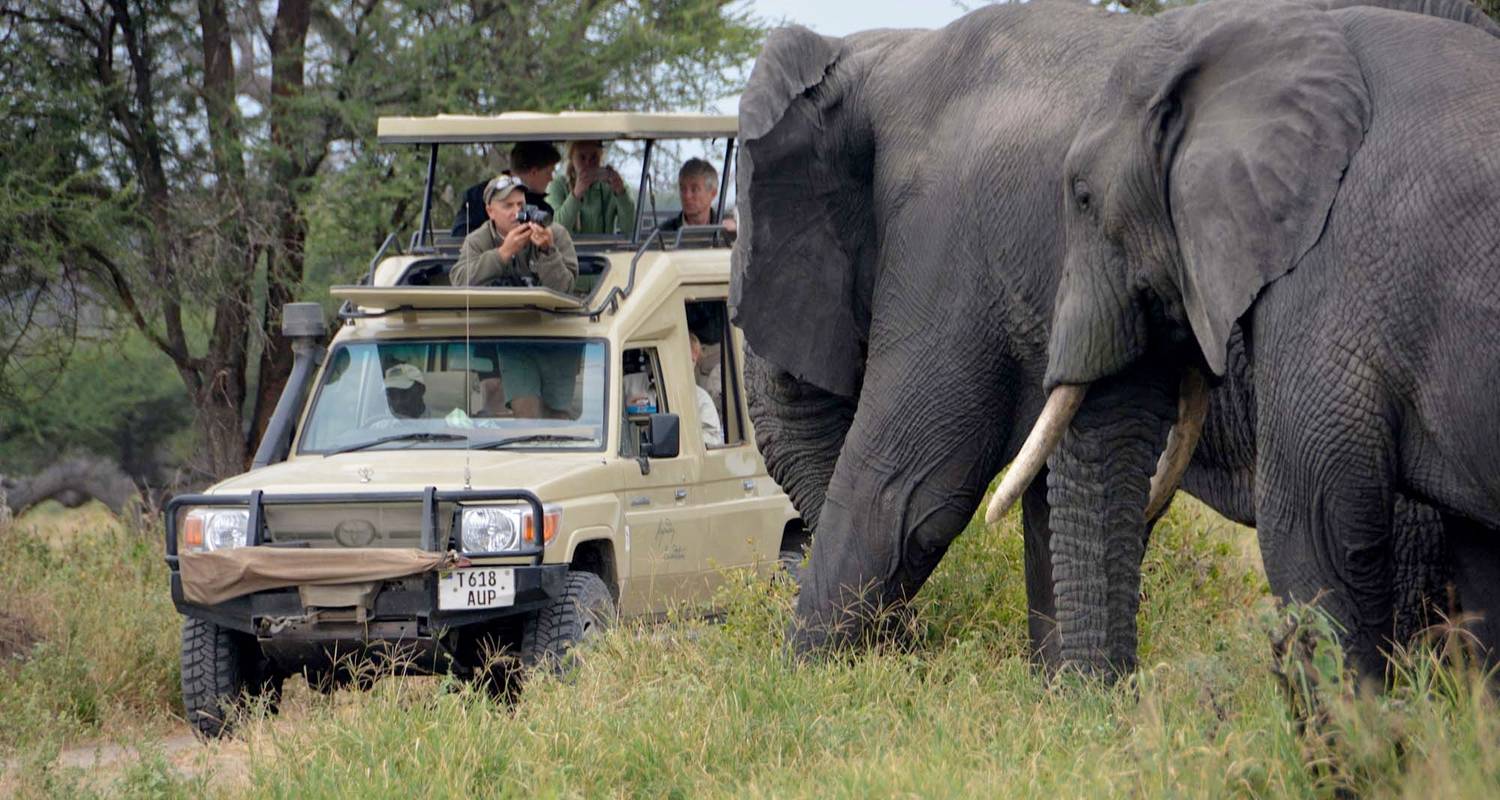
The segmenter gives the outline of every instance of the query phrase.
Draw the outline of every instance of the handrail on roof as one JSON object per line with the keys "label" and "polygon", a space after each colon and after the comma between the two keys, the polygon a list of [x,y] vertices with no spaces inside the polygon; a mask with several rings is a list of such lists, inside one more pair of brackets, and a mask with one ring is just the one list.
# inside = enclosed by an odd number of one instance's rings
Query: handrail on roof
{"label": "handrail on roof", "polygon": [[[388,234],[370,263],[367,273],[361,277],[360,284],[373,286],[378,265],[382,261],[391,245],[397,242],[397,234],[393,232]],[[341,319],[347,319],[346,314],[352,314],[356,313],[351,302],[347,300],[341,305],[337,315]]]}
{"label": "handrail on roof", "polygon": [[[663,253],[668,250],[664,233],[659,226],[652,230],[637,250],[631,261],[625,285],[612,287],[593,308],[565,309],[555,309],[536,306],[519,306],[509,309],[494,309],[498,311],[536,311],[563,316],[586,316],[595,321],[606,312],[617,313],[621,303],[631,295],[635,287],[638,265],[653,243],[657,243]],[[348,308],[351,304],[347,300],[337,316],[344,320],[377,318],[409,310],[406,306],[381,310],[377,312]],[[674,249],[680,244],[684,233],[694,234],[713,232],[716,243],[719,235],[728,235],[721,224],[715,225],[685,226],[677,231]],[[467,311],[471,313],[477,309],[446,309],[432,308],[425,311]]]}

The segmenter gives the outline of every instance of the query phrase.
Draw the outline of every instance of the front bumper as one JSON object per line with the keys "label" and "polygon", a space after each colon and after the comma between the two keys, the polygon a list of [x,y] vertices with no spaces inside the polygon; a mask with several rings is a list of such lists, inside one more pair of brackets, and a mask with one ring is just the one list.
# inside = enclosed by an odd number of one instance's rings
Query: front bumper
{"label": "front bumper", "polygon": [[[347,640],[351,629],[366,629],[368,639],[430,637],[445,630],[483,623],[534,611],[562,595],[568,565],[515,566],[515,604],[506,607],[476,610],[453,611],[438,609],[436,573],[385,582],[373,598],[364,623],[345,618],[334,609],[306,609],[297,588],[273,590],[247,595],[209,606],[191,604],[184,599],[180,576],[175,570],[171,575],[171,593],[177,612],[262,638],[272,638],[294,628],[298,638],[325,638],[331,641]],[[398,636],[379,636],[386,630],[403,632]]]}
{"label": "front bumper", "polygon": [[445,537],[438,519],[444,504],[455,517],[463,503],[517,501],[529,504],[536,520],[545,519],[540,499],[525,490],[477,490],[441,491],[429,487],[419,492],[362,492],[303,494],[268,494],[258,491],[247,494],[179,495],[166,506],[166,560],[169,567],[172,599],[178,612],[267,640],[288,639],[310,642],[431,641],[447,631],[529,613],[563,595],[567,565],[543,565],[544,546],[540,544],[515,552],[464,555],[482,566],[503,566],[515,570],[515,604],[498,608],[459,611],[439,609],[436,572],[377,582],[373,594],[361,608],[308,608],[297,587],[260,591],[206,606],[186,601],[178,560],[178,519],[185,509],[209,506],[242,506],[249,509],[249,546],[267,546],[263,508],[274,505],[300,505],[421,503],[422,513],[421,548],[435,553],[456,549],[453,524]]}

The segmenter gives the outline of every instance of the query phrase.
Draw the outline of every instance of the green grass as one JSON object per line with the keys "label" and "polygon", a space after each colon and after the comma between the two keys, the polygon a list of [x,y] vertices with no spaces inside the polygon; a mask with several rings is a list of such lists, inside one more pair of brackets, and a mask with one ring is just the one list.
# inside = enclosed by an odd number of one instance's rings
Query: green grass
{"label": "green grass", "polygon": [[[716,624],[681,619],[662,626],[622,626],[591,648],[567,680],[533,680],[514,707],[497,706],[479,694],[444,680],[385,680],[369,693],[342,692],[329,699],[294,689],[280,717],[248,719],[240,741],[204,751],[208,767],[189,778],[150,751],[106,783],[106,793],[151,796],[214,794],[275,797],[524,795],[550,797],[1183,796],[1326,797],[1349,791],[1362,796],[1483,797],[1500,795],[1500,713],[1474,673],[1429,648],[1402,654],[1396,687],[1382,696],[1359,691],[1342,678],[1325,617],[1305,609],[1275,610],[1245,545],[1249,534],[1183,499],[1154,535],[1145,572],[1140,672],[1113,687],[1067,675],[1047,682],[1029,667],[1025,653],[1021,545],[1014,517],[998,532],[974,526],[956,543],[920,600],[917,645],[798,665],[785,657],[781,638],[792,601],[785,589],[746,579],[732,581],[720,596],[726,617]],[[45,658],[75,676],[155,671],[132,679],[85,678],[102,714],[82,715],[71,695],[22,671],[15,690],[54,715],[11,734],[16,702],[0,699],[0,723],[17,759],[37,759],[43,743],[106,733],[122,725],[121,710],[157,719],[175,710],[175,624],[154,557],[155,542],[121,534],[113,541],[129,553],[106,581],[116,590],[136,590],[116,639],[140,638],[101,670],[82,641]],[[33,767],[19,786],[42,795],[78,791],[78,774]],[[97,561],[77,550],[38,549],[33,542],[23,557],[82,572]],[[83,638],[100,635],[95,612],[72,606],[66,613]],[[59,576],[28,583],[33,593],[60,592],[86,605]],[[1274,657],[1267,631],[1300,646]],[[246,765],[215,774],[215,758]],[[34,571],[7,565],[0,581]]]}
{"label": "green grass", "polygon": [[178,618],[165,589],[167,578],[160,538],[152,532],[129,530],[97,503],[72,512],[47,502],[0,531],[0,612],[9,628],[21,630],[26,647],[0,663],[0,749],[76,740],[116,727],[140,727],[143,723],[168,724],[178,697]]}

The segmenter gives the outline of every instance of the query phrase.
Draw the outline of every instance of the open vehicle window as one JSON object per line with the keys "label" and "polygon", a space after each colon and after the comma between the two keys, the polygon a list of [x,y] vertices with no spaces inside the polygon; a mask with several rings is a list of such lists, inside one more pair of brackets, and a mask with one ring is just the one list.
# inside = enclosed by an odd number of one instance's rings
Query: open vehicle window
{"label": "open vehicle window", "polygon": [[744,412],[738,401],[739,393],[735,381],[738,374],[735,368],[733,342],[729,325],[726,301],[721,299],[696,301],[688,301],[685,308],[689,332],[698,340],[700,351],[694,365],[694,377],[698,387],[709,395],[717,415],[723,439],[722,444],[710,444],[709,448],[739,445],[745,441]]}
{"label": "open vehicle window", "polygon": [[621,392],[624,421],[620,445],[621,455],[635,457],[641,453],[641,443],[648,432],[650,414],[671,413],[657,350],[653,348],[628,348],[622,354],[622,375]]}
{"label": "open vehicle window", "polygon": [[606,360],[603,342],[578,339],[485,338],[469,340],[404,340],[385,343],[364,342],[341,345],[331,353],[298,450],[304,454],[329,454],[357,449],[473,449],[525,448],[602,449],[606,438],[605,409]]}

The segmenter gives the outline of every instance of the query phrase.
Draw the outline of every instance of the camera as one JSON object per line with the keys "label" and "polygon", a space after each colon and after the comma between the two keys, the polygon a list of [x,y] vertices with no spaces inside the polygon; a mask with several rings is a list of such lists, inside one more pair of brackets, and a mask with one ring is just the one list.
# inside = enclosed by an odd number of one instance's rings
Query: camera
{"label": "camera", "polygon": [[517,214],[516,219],[517,223],[523,224],[528,223],[534,223],[543,227],[550,225],[552,218],[552,214],[532,204],[525,204]]}

